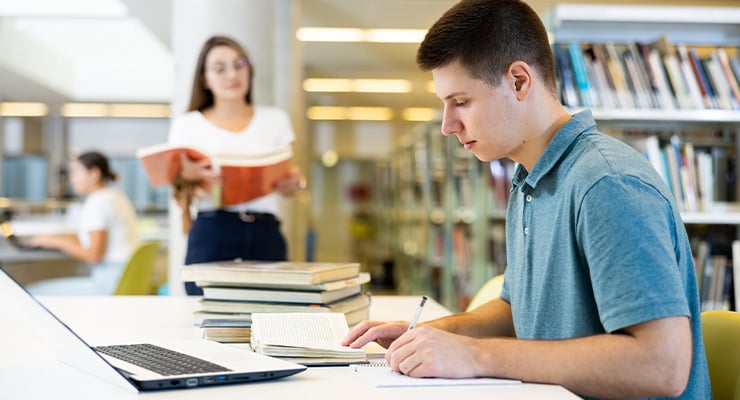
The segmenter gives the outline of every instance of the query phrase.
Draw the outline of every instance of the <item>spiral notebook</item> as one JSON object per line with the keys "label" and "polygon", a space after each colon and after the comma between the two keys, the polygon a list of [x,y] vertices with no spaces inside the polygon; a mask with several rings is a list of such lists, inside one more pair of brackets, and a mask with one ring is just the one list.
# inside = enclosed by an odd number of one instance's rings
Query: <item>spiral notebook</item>
{"label": "spiral notebook", "polygon": [[466,386],[489,385],[500,385],[521,384],[521,381],[516,380],[493,378],[418,378],[407,376],[394,371],[386,364],[385,359],[375,359],[365,364],[360,364],[349,366],[356,372],[362,375],[372,384],[377,387],[401,387],[424,386]]}

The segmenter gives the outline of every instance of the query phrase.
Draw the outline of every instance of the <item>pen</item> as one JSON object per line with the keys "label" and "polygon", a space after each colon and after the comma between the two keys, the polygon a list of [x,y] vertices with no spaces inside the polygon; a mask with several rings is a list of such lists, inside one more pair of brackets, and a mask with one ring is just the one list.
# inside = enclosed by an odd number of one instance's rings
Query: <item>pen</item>
{"label": "pen", "polygon": [[421,302],[420,303],[411,321],[407,331],[408,331],[412,330],[415,326],[419,318],[426,301],[427,301],[427,296],[422,296]]}

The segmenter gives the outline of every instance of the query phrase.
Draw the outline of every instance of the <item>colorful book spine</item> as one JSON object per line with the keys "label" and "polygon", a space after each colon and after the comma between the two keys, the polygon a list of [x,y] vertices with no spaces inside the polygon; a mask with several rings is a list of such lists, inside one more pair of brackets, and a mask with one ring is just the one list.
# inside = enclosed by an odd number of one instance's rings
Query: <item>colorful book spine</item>
{"label": "colorful book spine", "polygon": [[595,105],[592,86],[589,80],[589,78],[583,58],[583,51],[581,45],[578,43],[572,42],[568,44],[568,49],[574,74],[580,95],[581,104],[586,107],[594,107]]}

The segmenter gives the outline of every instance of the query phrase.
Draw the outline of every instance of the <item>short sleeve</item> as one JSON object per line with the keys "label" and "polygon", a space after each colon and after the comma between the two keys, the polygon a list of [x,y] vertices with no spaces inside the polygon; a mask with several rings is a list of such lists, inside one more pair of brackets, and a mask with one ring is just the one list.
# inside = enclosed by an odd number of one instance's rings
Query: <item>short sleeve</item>
{"label": "short sleeve", "polygon": [[690,314],[683,290],[682,277],[676,253],[677,225],[671,204],[657,189],[634,176],[610,176],[600,179],[585,195],[579,211],[576,232],[588,268],[600,320],[607,331],[612,332],[628,326],[658,318]]}

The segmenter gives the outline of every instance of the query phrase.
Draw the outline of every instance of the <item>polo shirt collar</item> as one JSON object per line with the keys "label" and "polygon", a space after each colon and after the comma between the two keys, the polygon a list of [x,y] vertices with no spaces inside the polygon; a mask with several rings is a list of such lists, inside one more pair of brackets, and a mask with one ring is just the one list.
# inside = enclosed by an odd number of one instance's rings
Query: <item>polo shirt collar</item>
{"label": "polo shirt collar", "polygon": [[530,174],[523,165],[518,164],[512,182],[512,191],[521,185],[524,184],[534,189],[539,181],[550,172],[558,161],[564,157],[567,150],[580,134],[587,130],[593,129],[596,125],[590,110],[585,110],[574,115],[559,129],[550,142],[543,153],[535,164]]}

